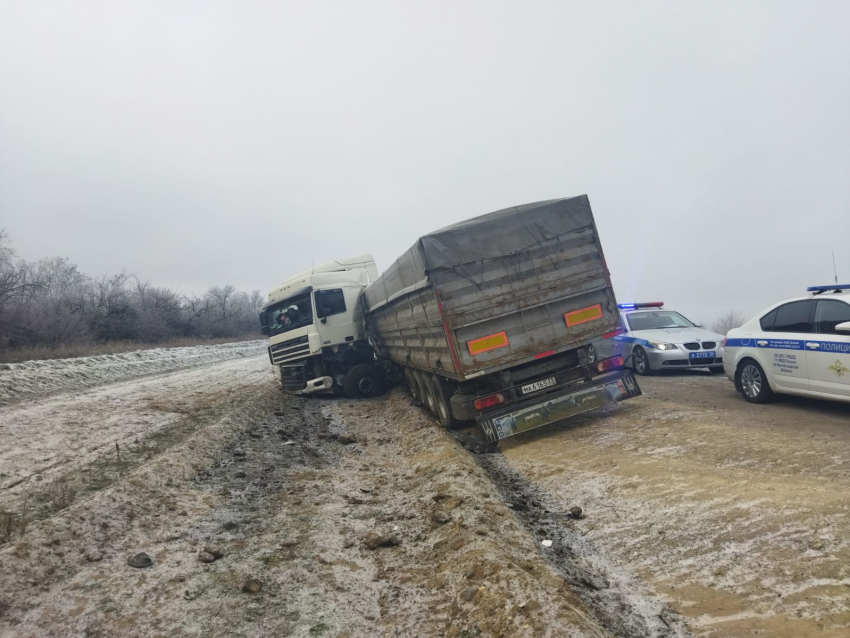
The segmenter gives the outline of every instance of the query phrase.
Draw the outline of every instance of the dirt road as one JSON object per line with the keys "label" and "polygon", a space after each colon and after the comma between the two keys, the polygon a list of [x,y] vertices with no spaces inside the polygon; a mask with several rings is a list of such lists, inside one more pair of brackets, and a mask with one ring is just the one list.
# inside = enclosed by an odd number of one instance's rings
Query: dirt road
{"label": "dirt road", "polygon": [[744,402],[725,378],[695,374],[640,379],[645,396],[610,410],[605,418],[592,414],[553,429],[504,443],[495,470],[557,512],[575,505],[583,507],[587,517],[571,524],[577,536],[593,544],[604,559],[629,570],[685,617],[695,636],[765,636],[794,637],[850,635],[850,406],[791,398],[763,407]]}
{"label": "dirt road", "polygon": [[[440,429],[399,387],[376,401],[286,398],[275,384],[263,353],[0,407],[0,635],[9,636],[597,636],[846,636],[850,625],[848,486],[850,423],[846,407],[798,401],[762,407],[745,404],[723,378],[692,375],[644,380],[644,397],[503,443],[500,454],[471,455],[458,442],[465,435]],[[135,568],[127,561],[144,551],[153,565]],[[567,514],[574,505],[584,508],[584,519]]]}
{"label": "dirt road", "polygon": [[0,524],[0,636],[574,636],[613,636],[540,554],[535,539],[505,505],[471,455],[396,389],[378,402],[299,400],[281,394],[264,355],[84,391],[0,409],[5,446],[30,446],[3,459],[6,482]]}

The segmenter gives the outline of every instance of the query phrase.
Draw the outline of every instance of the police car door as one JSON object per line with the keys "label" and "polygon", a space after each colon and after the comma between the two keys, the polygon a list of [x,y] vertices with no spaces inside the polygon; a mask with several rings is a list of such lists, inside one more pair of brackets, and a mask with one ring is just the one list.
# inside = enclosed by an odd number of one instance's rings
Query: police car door
{"label": "police car door", "polygon": [[782,388],[798,390],[809,390],[807,363],[804,343],[813,331],[811,318],[814,306],[814,300],[801,300],[783,304],[766,315],[762,321],[763,336],[756,339],[761,360],[766,372],[776,385]]}
{"label": "police car door", "polygon": [[817,299],[814,318],[815,334],[811,334],[805,344],[810,383],[810,390],[839,396],[850,397],[850,332],[838,331],[835,327],[839,324],[850,321],[850,304],[838,299]]}

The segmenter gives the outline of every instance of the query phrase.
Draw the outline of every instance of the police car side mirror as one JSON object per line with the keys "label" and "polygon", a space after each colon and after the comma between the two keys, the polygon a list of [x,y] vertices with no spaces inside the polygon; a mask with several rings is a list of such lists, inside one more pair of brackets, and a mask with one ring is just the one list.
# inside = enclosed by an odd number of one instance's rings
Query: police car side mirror
{"label": "police car side mirror", "polygon": [[840,323],[835,326],[835,330],[845,332],[850,332],[850,321]]}

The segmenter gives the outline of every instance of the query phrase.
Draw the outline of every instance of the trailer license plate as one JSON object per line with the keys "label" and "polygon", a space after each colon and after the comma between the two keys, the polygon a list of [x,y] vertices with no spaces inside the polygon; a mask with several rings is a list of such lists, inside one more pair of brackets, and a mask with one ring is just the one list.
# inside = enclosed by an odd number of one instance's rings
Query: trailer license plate
{"label": "trailer license plate", "polygon": [[523,395],[529,394],[548,387],[556,385],[556,381],[555,377],[550,377],[545,379],[529,384],[522,386],[521,389]]}

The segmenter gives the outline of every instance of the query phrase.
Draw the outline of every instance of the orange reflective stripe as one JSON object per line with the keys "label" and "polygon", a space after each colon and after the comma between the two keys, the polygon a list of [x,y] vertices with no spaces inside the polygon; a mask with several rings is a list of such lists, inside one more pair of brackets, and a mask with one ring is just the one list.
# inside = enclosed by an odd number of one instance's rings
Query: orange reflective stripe
{"label": "orange reflective stripe", "polygon": [[473,340],[467,342],[470,355],[475,355],[508,345],[508,340],[505,331]]}
{"label": "orange reflective stripe", "polygon": [[601,304],[596,304],[596,305],[564,314],[567,326],[570,327],[602,318],[603,314]]}

